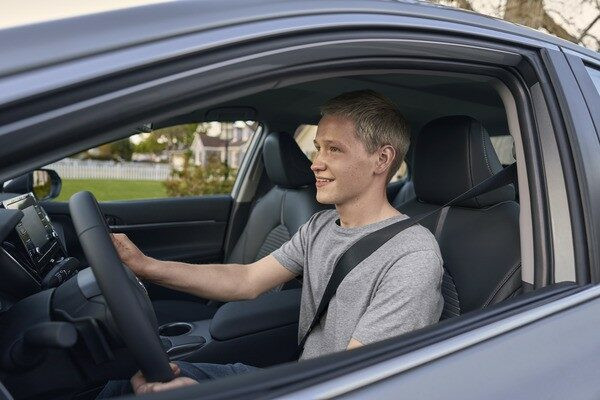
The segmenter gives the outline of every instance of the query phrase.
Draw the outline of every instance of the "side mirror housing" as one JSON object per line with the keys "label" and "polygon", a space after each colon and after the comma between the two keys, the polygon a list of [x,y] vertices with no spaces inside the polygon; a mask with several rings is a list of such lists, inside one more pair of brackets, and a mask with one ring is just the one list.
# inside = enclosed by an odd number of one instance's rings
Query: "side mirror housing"
{"label": "side mirror housing", "polygon": [[22,194],[32,192],[39,201],[56,198],[60,193],[62,186],[62,181],[56,171],[49,169],[39,169],[25,174],[6,182],[3,187],[3,192],[10,192]]}

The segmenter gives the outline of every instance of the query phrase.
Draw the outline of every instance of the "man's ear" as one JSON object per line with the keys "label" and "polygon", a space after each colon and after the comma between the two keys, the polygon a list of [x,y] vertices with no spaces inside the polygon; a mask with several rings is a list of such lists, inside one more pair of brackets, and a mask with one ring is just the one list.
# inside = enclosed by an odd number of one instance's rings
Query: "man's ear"
{"label": "man's ear", "polygon": [[396,155],[395,149],[390,145],[384,145],[377,151],[378,159],[377,157],[375,172],[376,174],[380,174],[387,173]]}

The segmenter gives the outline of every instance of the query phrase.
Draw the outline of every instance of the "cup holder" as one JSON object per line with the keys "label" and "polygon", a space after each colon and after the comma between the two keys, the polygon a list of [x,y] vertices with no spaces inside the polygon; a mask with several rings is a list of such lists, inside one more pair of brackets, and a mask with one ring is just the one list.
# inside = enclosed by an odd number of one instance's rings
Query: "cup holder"
{"label": "cup holder", "polygon": [[171,323],[160,326],[158,330],[159,335],[169,337],[175,336],[179,336],[192,332],[192,325],[187,323],[178,322],[176,323]]}

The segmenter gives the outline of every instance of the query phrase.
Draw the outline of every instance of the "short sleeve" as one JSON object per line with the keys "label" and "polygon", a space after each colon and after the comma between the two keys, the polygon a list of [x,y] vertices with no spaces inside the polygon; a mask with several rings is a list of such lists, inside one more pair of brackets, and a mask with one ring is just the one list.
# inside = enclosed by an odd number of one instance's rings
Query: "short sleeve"
{"label": "short sleeve", "polygon": [[442,262],[437,253],[432,250],[425,250],[411,253],[403,257],[388,269],[379,283],[373,298],[358,323],[352,337],[363,344],[367,344],[379,341],[421,328],[439,321],[443,306],[443,298],[441,292],[441,283],[443,271]]}
{"label": "short sleeve", "polygon": [[309,233],[316,214],[315,214],[304,224],[302,225],[289,241],[285,242],[280,248],[272,252],[271,254],[280,264],[293,273],[300,276],[303,272],[305,261],[305,256],[307,252]]}

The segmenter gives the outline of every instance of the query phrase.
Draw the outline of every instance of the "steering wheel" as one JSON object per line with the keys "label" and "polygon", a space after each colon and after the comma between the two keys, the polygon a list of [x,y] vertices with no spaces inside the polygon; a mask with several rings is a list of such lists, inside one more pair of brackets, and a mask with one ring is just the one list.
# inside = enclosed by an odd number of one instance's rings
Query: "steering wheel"
{"label": "steering wheel", "polygon": [[169,365],[169,359],[162,347],[159,339],[156,318],[149,298],[143,286],[133,273],[124,267],[112,242],[108,227],[93,194],[85,191],[74,194],[69,201],[69,210],[81,245],[121,336],[147,381],[152,382],[167,382],[175,377]]}

